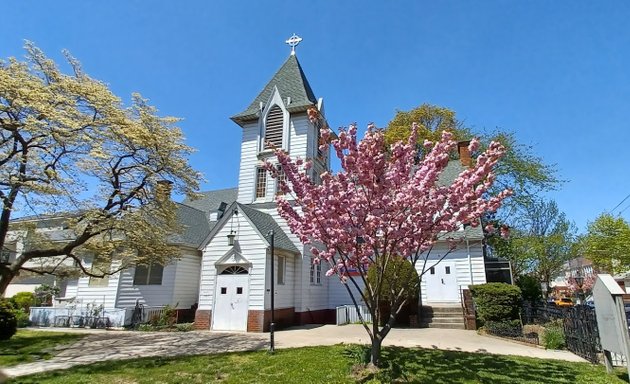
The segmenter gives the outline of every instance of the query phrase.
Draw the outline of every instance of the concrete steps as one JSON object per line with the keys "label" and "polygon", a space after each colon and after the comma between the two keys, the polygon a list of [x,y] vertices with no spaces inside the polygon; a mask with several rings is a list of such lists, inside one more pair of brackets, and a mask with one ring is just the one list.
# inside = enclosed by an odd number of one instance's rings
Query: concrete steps
{"label": "concrete steps", "polygon": [[422,315],[420,321],[420,327],[438,328],[447,329],[465,329],[465,323],[463,310],[461,306],[449,304],[450,305],[439,305],[423,306],[422,311]]}

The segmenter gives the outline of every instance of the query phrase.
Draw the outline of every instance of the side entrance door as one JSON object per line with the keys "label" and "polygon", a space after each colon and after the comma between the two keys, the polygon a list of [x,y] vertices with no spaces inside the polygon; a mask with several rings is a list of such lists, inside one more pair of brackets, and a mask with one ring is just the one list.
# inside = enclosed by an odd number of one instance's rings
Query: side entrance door
{"label": "side entrance door", "polygon": [[455,267],[455,262],[451,261],[442,261],[432,268],[425,274],[427,301],[430,302],[457,302],[460,300]]}
{"label": "side entrance door", "polygon": [[240,266],[229,266],[219,273],[217,280],[215,298],[215,303],[212,315],[213,317],[213,329],[218,330],[243,331],[247,331],[248,299],[248,292],[249,278],[248,271],[244,268]]}

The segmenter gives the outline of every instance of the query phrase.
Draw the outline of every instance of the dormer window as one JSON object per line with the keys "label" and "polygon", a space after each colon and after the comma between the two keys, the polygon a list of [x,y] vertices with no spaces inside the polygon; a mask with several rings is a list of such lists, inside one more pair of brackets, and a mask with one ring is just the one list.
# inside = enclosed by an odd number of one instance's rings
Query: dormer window
{"label": "dormer window", "polygon": [[273,105],[269,111],[267,115],[265,123],[264,144],[264,149],[281,148],[283,143],[284,114],[281,108],[277,105]]}

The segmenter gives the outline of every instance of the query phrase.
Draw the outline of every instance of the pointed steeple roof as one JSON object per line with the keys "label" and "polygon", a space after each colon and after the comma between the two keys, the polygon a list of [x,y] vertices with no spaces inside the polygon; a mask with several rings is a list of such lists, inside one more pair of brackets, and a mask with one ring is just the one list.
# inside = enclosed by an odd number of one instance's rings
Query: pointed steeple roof
{"label": "pointed steeple roof", "polygon": [[260,103],[266,104],[271,96],[276,87],[285,102],[290,97],[290,102],[286,107],[289,112],[300,112],[305,111],[310,107],[317,104],[317,100],[295,54],[290,56],[260,93],[253,101],[246,110],[231,117],[231,119],[240,125],[246,122],[257,119],[260,107]]}

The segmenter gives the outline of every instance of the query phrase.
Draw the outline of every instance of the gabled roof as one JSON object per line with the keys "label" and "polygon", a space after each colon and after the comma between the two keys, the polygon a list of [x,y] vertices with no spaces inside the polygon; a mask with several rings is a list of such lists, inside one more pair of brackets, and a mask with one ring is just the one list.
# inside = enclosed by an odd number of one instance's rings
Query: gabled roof
{"label": "gabled roof", "polygon": [[238,213],[244,215],[258,232],[261,238],[267,246],[270,246],[267,235],[270,230],[274,230],[274,244],[275,248],[281,249],[297,254],[301,253],[277,223],[273,217],[249,206],[234,202],[226,209],[226,213],[214,226],[204,241],[200,244],[199,249],[203,249],[215,236],[223,226],[232,216],[237,209]]}
{"label": "gabled roof", "polygon": [[231,117],[233,121],[240,125],[248,121],[257,120],[261,102],[264,105],[268,102],[275,88],[277,88],[280,95],[285,101],[290,97],[290,102],[286,107],[289,112],[301,112],[305,111],[310,107],[317,104],[317,99],[314,94],[310,85],[307,80],[296,56],[291,55],[273,77],[256,98],[252,102],[246,110]]}
{"label": "gabled roof", "polygon": [[236,201],[238,190],[237,188],[232,188],[228,189],[224,189],[202,192],[200,198],[193,200],[187,198],[181,203],[194,208],[195,208],[204,212],[209,213],[217,210],[222,202],[224,202],[228,205]]}
{"label": "gabled roof", "polygon": [[[441,173],[438,178],[437,184],[440,186],[450,186],[455,180],[467,167],[463,166],[458,158],[454,160],[450,160],[447,165]],[[483,238],[483,231],[480,224],[474,227],[468,226],[462,231],[451,232],[440,238],[443,239],[452,238],[456,240],[463,239],[479,239]]]}

